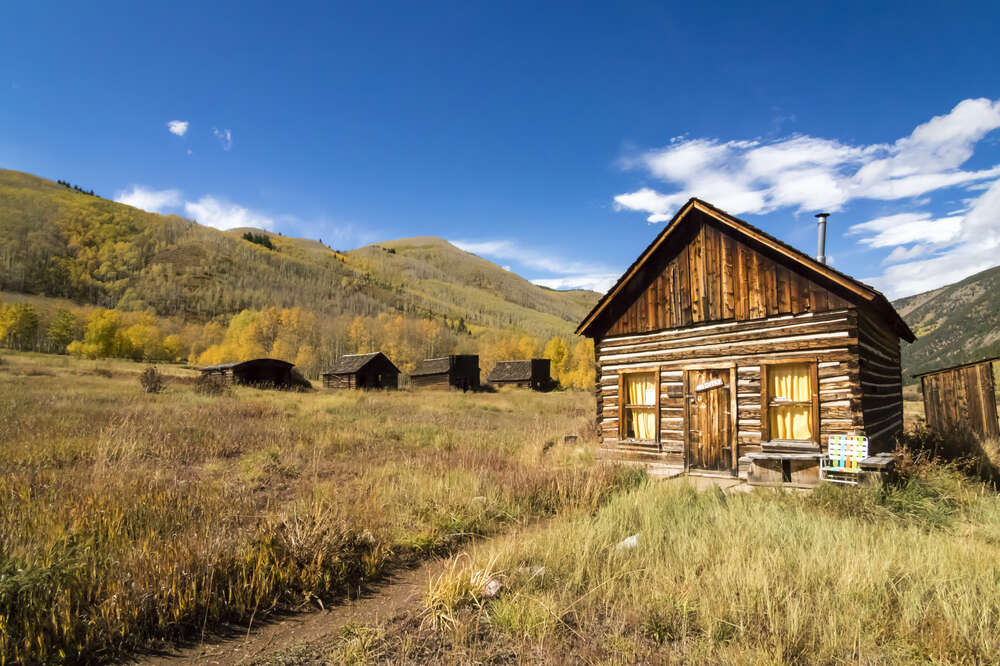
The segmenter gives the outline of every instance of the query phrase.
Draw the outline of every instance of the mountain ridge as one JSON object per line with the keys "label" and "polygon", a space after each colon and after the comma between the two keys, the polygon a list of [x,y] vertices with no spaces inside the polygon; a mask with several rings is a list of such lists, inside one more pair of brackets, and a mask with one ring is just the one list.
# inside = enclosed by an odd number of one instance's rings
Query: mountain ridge
{"label": "mountain ridge", "polygon": [[[191,321],[205,321],[251,308],[300,306],[323,315],[374,315],[385,312],[465,322],[468,326],[494,330],[517,329],[542,337],[571,334],[576,324],[600,295],[582,290],[559,291],[541,287],[478,256],[459,249],[441,237],[423,236],[385,241],[342,252],[313,239],[290,237],[266,230],[243,228],[221,231],[175,215],[161,215],[71,190],[53,181],[21,172],[0,168],[0,290],[70,299],[83,304],[132,310],[151,310],[160,316],[178,316]],[[246,233],[265,234],[274,245],[272,250],[241,238]]]}

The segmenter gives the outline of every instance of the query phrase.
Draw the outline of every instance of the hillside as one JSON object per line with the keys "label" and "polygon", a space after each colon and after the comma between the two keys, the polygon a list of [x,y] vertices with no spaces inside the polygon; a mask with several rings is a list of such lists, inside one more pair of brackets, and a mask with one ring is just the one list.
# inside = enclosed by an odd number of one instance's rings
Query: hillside
{"label": "hillside", "polygon": [[916,334],[917,341],[910,345],[903,344],[903,361],[904,383],[913,382],[912,374],[1000,354],[1000,265],[969,277],[957,283],[895,301],[894,305]]}
{"label": "hillside", "polygon": [[275,248],[271,249],[243,240],[246,229],[219,231],[177,216],[163,216],[71,190],[55,182],[16,171],[0,170],[0,291],[68,299],[75,302],[125,310],[151,310],[160,316],[200,322],[250,309],[299,307],[324,315],[375,315],[386,312],[463,322],[471,329],[520,329],[537,336],[568,335],[599,296],[593,292],[547,290],[438,238],[425,237],[388,242],[341,254],[313,240],[289,238],[265,232]]}

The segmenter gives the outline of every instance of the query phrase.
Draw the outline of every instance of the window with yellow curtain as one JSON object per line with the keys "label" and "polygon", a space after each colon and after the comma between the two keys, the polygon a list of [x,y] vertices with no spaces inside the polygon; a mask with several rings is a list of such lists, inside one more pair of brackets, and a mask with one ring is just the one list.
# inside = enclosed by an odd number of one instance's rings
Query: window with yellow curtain
{"label": "window with yellow curtain", "polygon": [[814,440],[813,405],[813,395],[811,363],[791,363],[789,364],[771,365],[767,366],[768,414],[771,440]]}
{"label": "window with yellow curtain", "polygon": [[644,372],[627,374],[623,376],[624,404],[623,416],[624,420],[622,434],[623,438],[652,441],[657,439],[657,432],[658,422],[656,411],[657,397],[656,372]]}

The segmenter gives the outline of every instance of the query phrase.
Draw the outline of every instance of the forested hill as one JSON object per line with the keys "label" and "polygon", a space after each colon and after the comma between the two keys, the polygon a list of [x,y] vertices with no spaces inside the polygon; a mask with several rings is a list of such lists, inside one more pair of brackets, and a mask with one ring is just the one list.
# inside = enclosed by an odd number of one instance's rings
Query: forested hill
{"label": "forested hill", "polygon": [[347,252],[336,251],[316,241],[289,238],[257,230],[219,231],[180,217],[153,214],[69,188],[59,183],[17,171],[0,170],[0,291],[36,294],[121,310],[151,310],[161,316],[200,322],[250,309],[301,307],[321,315],[377,315],[386,311],[492,329],[515,328],[539,337],[569,334],[598,298],[596,292],[548,290],[437,238],[423,237],[382,243]]}
{"label": "forested hill", "polygon": [[902,344],[904,383],[914,383],[913,374],[992,356],[1000,356],[1000,266],[987,270],[950,285],[895,301],[894,306],[916,334],[917,340],[912,345]]}

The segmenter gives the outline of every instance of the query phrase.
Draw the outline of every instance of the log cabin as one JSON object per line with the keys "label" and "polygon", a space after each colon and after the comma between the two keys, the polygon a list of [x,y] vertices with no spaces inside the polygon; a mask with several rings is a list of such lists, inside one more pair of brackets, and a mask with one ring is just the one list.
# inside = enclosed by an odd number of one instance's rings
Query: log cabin
{"label": "log cabin", "polygon": [[381,352],[372,353],[343,355],[331,369],[321,374],[324,388],[345,389],[398,389],[399,370],[386,355]]}
{"label": "log cabin", "polygon": [[537,391],[546,391],[551,389],[553,384],[550,374],[550,360],[543,358],[503,361],[498,361],[488,376],[489,383],[498,386],[511,386],[519,388],[527,388]]}
{"label": "log cabin", "polygon": [[424,359],[410,375],[411,384],[414,388],[459,389],[464,391],[473,390],[478,390],[480,386],[480,378],[479,359],[478,355],[467,355],[452,355],[445,357],[429,359]]}
{"label": "log cabin", "polygon": [[304,388],[312,388],[312,384],[294,369],[294,364],[282,360],[266,358],[261,358],[240,362],[226,363],[203,367],[199,369],[203,376],[208,376],[227,384],[239,384],[253,386],[261,388],[279,388],[283,389]]}
{"label": "log cabin", "polygon": [[664,473],[695,472],[756,478],[777,478],[782,485],[812,486],[819,482],[818,461],[831,434],[862,434],[869,438],[871,453],[891,450],[902,427],[901,339],[912,343],[914,335],[883,294],[699,199],[689,200],[582,321],[576,332],[594,339],[597,374],[597,423],[604,455],[623,460],[642,460]]}

